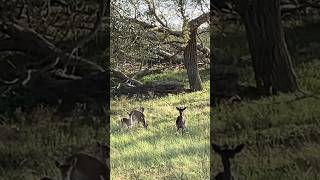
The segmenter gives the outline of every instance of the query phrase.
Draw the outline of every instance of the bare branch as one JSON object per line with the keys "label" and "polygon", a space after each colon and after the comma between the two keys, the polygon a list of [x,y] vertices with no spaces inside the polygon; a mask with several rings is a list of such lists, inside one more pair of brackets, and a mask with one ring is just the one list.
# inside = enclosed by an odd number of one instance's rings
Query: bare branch
{"label": "bare branch", "polygon": [[37,72],[37,70],[33,69],[29,69],[27,72],[27,77],[22,81],[22,85],[25,86],[29,83],[31,79],[31,75],[33,72]]}
{"label": "bare branch", "polygon": [[108,0],[101,0],[100,9],[99,14],[98,12],[97,17],[93,30],[86,36],[81,37],[77,42],[75,42],[76,45],[72,48],[71,55],[73,55],[73,53],[77,51],[77,49],[81,47],[90,40],[92,39],[97,32],[99,28],[100,28],[102,23],[103,17],[106,11],[107,1]]}
{"label": "bare branch", "polygon": [[5,80],[1,78],[0,79],[0,83],[7,85],[9,85],[16,84],[19,80],[20,79],[16,78],[12,80]]}
{"label": "bare branch", "polygon": [[53,73],[55,73],[53,74],[59,77],[67,79],[76,80],[82,79],[82,77],[80,76],[78,76],[70,74],[66,74],[66,73],[65,71],[61,69],[57,69],[56,71],[55,69]]}
{"label": "bare branch", "polygon": [[135,86],[140,86],[144,84],[139,81],[134,79],[133,79],[129,77],[123,73],[119,71],[112,68],[110,70],[112,77],[116,78],[124,82],[129,82],[133,84]]}
{"label": "bare branch", "polygon": [[155,25],[150,24],[146,22],[138,20],[138,19],[127,17],[127,19],[135,23],[140,25],[141,26],[145,29],[149,29],[153,31],[169,33],[169,34],[177,37],[181,37],[181,31],[175,31],[165,27],[159,27]]}
{"label": "bare branch", "polygon": [[189,22],[191,30],[192,29],[196,29],[201,25],[204,23],[209,21],[210,17],[210,16],[209,12],[202,14],[196,18],[192,20]]}
{"label": "bare branch", "polygon": [[154,16],[157,21],[158,22],[160,23],[162,27],[166,27],[168,28],[166,24],[160,19],[156,12],[154,1],[155,0],[145,0],[146,4],[147,3],[149,10],[150,14]]}

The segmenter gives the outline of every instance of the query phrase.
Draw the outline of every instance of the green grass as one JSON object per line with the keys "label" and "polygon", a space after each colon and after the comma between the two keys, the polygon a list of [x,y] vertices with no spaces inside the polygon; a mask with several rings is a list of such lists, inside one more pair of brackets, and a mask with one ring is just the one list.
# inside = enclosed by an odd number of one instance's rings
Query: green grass
{"label": "green grass", "polygon": [[[146,83],[151,83],[154,81],[165,81],[163,82],[169,81],[173,81],[182,83],[187,87],[189,86],[188,81],[187,74],[185,69],[177,68],[176,69],[170,70],[166,70],[161,73],[144,76],[141,80],[141,82]],[[210,80],[210,70],[209,68],[203,69],[203,68],[199,70],[199,73],[202,81],[206,82],[206,81]]]}
{"label": "green grass", "polygon": [[61,178],[60,171],[56,168],[55,163],[56,160],[61,161],[67,157],[77,152],[81,152],[92,153],[94,149],[94,145],[96,141],[102,141],[107,137],[106,132],[101,123],[83,123],[86,122],[90,122],[90,118],[81,120],[78,114],[68,119],[62,119],[53,115],[54,110],[50,108],[39,107],[29,114],[17,113],[17,119],[9,119],[0,126],[0,179],[3,180],[37,180],[42,177],[47,176],[57,180]]}
{"label": "green grass", "polygon": [[[320,173],[320,100],[312,97],[296,98],[303,96],[299,93],[288,95],[282,94],[257,100],[245,100],[237,105],[221,105],[211,109],[212,121],[209,121],[210,106],[209,101],[209,70],[201,70],[201,76],[204,83],[204,90],[199,92],[148,98],[134,98],[118,97],[111,100],[111,153],[112,179],[209,179],[209,164],[212,164],[212,176],[222,170],[222,165],[219,157],[214,152],[210,163],[209,126],[213,132],[213,140],[218,144],[234,144],[245,143],[245,149],[233,160],[233,173],[241,180],[251,179],[268,180],[279,179],[284,180],[319,179]],[[107,137],[106,132],[101,123],[87,123],[89,119],[81,120],[80,115],[76,114],[69,119],[59,119],[52,114],[53,109],[40,107],[32,113],[26,114],[17,113],[15,118],[7,119],[1,122],[0,129],[0,180],[36,180],[45,175],[60,180],[60,174],[54,163],[55,160],[60,160],[76,152],[90,152],[90,145]],[[320,92],[320,56],[317,27],[308,26],[307,29],[287,29],[290,40],[288,47],[292,54],[300,88],[305,92],[319,96]],[[145,107],[146,119],[149,125],[147,131],[140,125],[129,130],[121,128],[119,123],[121,117],[125,117],[130,110],[141,107]],[[144,77],[141,81],[147,83],[155,80],[172,81],[179,81],[187,86],[187,77],[185,71],[177,69]],[[234,39],[229,39],[220,46],[239,57],[248,56],[248,52],[245,45],[239,47],[234,43],[235,39],[242,41],[246,38],[237,32],[234,36],[226,36]],[[185,112],[187,123],[187,132],[184,136],[175,134],[175,122],[178,112],[175,107],[180,105],[188,106]],[[238,64],[242,83],[250,84],[254,82],[250,65]],[[217,44],[227,39],[220,39],[214,42]],[[308,31],[308,37],[304,34]]]}
{"label": "green grass", "polygon": [[[209,110],[209,102],[210,96],[209,81],[204,81],[204,91],[161,97],[156,97],[149,99],[129,99],[124,97],[111,100],[111,157],[112,179],[209,179],[209,156],[210,152],[209,147],[209,129],[210,125]],[[131,129],[120,128],[120,118],[129,116],[126,114],[133,109],[140,107],[145,107],[146,120],[149,125],[147,130],[140,125],[136,126]],[[175,121],[179,112],[174,108],[180,105],[186,105],[185,115],[187,123],[187,134],[181,135],[176,135]],[[151,80],[180,80],[180,82],[185,82],[186,75],[184,71],[174,71],[170,73],[164,72],[163,74],[153,75],[144,78],[145,82]]]}
{"label": "green grass", "polygon": [[[274,179],[289,180],[298,180],[302,179],[311,180],[318,180],[320,175],[320,98],[306,97],[299,93],[286,95],[284,93],[277,96],[263,98],[256,100],[243,100],[240,104],[234,105],[221,105],[212,109],[212,121],[211,126],[213,133],[213,140],[218,144],[227,144],[232,145],[244,143],[245,147],[243,151],[237,155],[233,162],[233,171],[238,179],[249,179],[270,180]],[[302,35],[302,32],[306,33],[307,30],[317,28],[317,27],[312,28],[308,26],[306,30],[287,29],[291,38],[289,48],[292,52],[294,66],[298,79],[299,87],[306,92],[320,97],[320,74],[319,51],[316,51],[314,47],[318,47],[320,42],[314,42],[314,38],[306,38],[306,36],[315,37],[319,38],[318,31],[308,31],[308,35]],[[214,152],[211,160],[212,170],[211,174],[215,175],[222,170],[221,160]],[[239,66],[242,81],[255,82],[246,74],[253,74],[250,66]],[[237,52],[239,57],[247,55],[248,51],[241,48],[233,52]],[[302,47],[306,53],[301,53],[295,49],[301,50]]]}
{"label": "green grass", "polygon": [[[320,103],[318,99],[308,98],[288,103],[283,103],[295,98],[291,96],[282,95],[274,98],[267,98],[254,102],[245,102],[240,106],[234,108],[222,106],[218,109],[212,109],[214,115],[212,127],[214,134],[213,139],[219,144],[233,144],[246,143],[245,149],[236,157],[234,170],[239,179],[318,179],[315,177],[320,177],[320,154],[320,108]],[[216,174],[221,168],[220,160],[215,154],[213,157],[213,174]]]}

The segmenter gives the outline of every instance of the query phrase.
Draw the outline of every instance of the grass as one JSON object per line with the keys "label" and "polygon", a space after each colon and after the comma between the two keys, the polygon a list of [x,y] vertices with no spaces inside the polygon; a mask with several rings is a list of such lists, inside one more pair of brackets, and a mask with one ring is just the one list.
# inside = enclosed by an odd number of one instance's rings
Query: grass
{"label": "grass", "polygon": [[[209,157],[210,153],[209,142],[210,135],[209,100],[210,88],[209,81],[204,78],[204,90],[200,92],[189,93],[170,96],[139,99],[135,98],[129,99],[125,97],[114,98],[111,102],[111,165],[112,171],[111,173],[112,179],[209,179]],[[149,125],[147,130],[142,127],[142,125],[134,127],[130,129],[121,128],[119,122],[122,117],[126,117],[128,112],[139,107],[145,107],[146,120]],[[177,70],[146,77],[142,80],[145,82],[153,80],[180,80],[180,82],[186,82],[186,76],[185,71]],[[175,107],[181,105],[186,105],[185,115],[187,123],[187,132],[184,136],[175,134],[176,130],[175,123],[176,118],[179,114]],[[202,71],[204,76],[210,71]]]}
{"label": "grass", "polygon": [[[212,109],[214,115],[212,128],[214,133],[213,139],[218,143],[223,144],[233,144],[246,143],[244,151],[237,156],[235,161],[235,174],[237,174],[239,179],[317,179],[320,175],[319,171],[320,167],[320,146],[319,142],[320,136],[320,104],[319,100],[309,98],[289,103],[283,103],[289,99],[293,99],[293,97],[283,95],[273,98],[267,98],[254,102],[244,102],[241,106],[232,108],[222,106],[218,109]],[[214,174],[221,169],[220,159],[215,154],[212,161]]]}
{"label": "grass", "polygon": [[[213,135],[212,139],[218,144],[226,144],[233,145],[245,143],[245,147],[243,151],[237,155],[233,162],[233,171],[238,179],[256,179],[267,180],[271,179],[294,180],[306,179],[307,180],[318,180],[320,175],[320,98],[308,97],[300,93],[295,94],[280,94],[277,96],[263,98],[256,100],[243,100],[240,104],[230,105],[221,105],[211,109],[212,113],[212,121],[211,126]],[[298,79],[299,86],[304,92],[318,96],[320,95],[320,76],[319,72],[320,66],[319,60],[320,52],[314,48],[320,46],[320,42],[313,41],[320,37],[317,32],[309,29],[316,29],[319,25],[311,28],[309,24],[303,32],[302,27],[286,29],[287,33],[290,38],[289,48],[292,52],[294,66]],[[217,154],[213,153],[211,159],[212,172],[213,176],[223,169],[220,158]],[[250,67],[239,66],[242,81],[246,81],[248,76],[251,72]],[[239,49],[233,51],[237,52],[239,57],[243,56],[247,56],[248,50]],[[225,41],[226,49],[231,49]],[[306,38],[307,35],[314,38]],[[303,49],[303,53],[297,50]],[[247,81],[252,83],[252,79]],[[308,35],[305,34],[308,29]]]}
{"label": "grass", "polygon": [[[262,98],[258,100],[244,100],[240,104],[230,105],[221,105],[217,107],[211,108],[212,122],[209,121],[210,106],[209,101],[209,70],[202,70],[201,74],[204,84],[204,91],[199,92],[148,98],[135,98],[117,97],[111,100],[111,155],[112,179],[209,179],[209,165],[211,164],[212,176],[222,170],[222,165],[219,157],[213,152],[210,162],[209,126],[213,132],[213,140],[218,144],[236,144],[245,143],[244,150],[235,157],[233,164],[233,172],[239,179],[268,180],[276,179],[287,180],[298,180],[302,179],[313,180],[320,179],[320,100],[312,97],[296,98],[304,96],[300,94],[281,94],[277,96]],[[15,118],[1,120],[0,131],[0,180],[34,180],[47,175],[55,179],[60,179],[59,171],[54,164],[54,160],[60,160],[75,152],[91,152],[93,143],[97,140],[101,141],[107,137],[106,130],[101,123],[94,122],[77,114],[68,119],[60,119],[53,115],[54,109],[41,107],[28,114],[16,112]],[[319,96],[320,92],[320,56],[317,26],[309,26],[304,31],[302,27],[288,29],[289,49],[292,53],[295,70],[297,74],[299,87],[305,92]],[[121,128],[119,122],[121,117],[125,117],[130,110],[144,106],[149,127],[146,131],[141,125],[129,130]],[[146,83],[156,80],[169,80],[178,81],[187,85],[186,74],[183,70],[177,69],[144,77],[141,81]],[[175,120],[178,114],[175,107],[180,105],[188,106],[185,113],[187,121],[188,133],[184,135],[175,135]],[[229,52],[233,52],[237,57],[248,56],[248,51],[245,45],[237,48],[231,39],[217,39],[216,44],[225,41],[222,45]],[[238,64],[242,83],[253,83],[252,73],[250,65]],[[239,40],[239,44],[245,44],[243,34],[237,33],[233,36],[226,36]],[[304,35],[308,31],[308,38]]]}
{"label": "grass", "polygon": [[105,129],[99,122],[87,123],[83,122],[92,122],[89,118],[81,120],[79,114],[76,114],[68,119],[62,119],[53,115],[54,109],[51,108],[39,107],[29,114],[21,113],[16,112],[16,118],[8,119],[0,125],[0,180],[37,180],[42,177],[47,176],[57,180],[61,178],[59,170],[55,167],[55,160],[61,161],[65,158],[76,152],[82,152],[91,153],[95,151],[94,146],[95,142],[104,140],[107,137]]}

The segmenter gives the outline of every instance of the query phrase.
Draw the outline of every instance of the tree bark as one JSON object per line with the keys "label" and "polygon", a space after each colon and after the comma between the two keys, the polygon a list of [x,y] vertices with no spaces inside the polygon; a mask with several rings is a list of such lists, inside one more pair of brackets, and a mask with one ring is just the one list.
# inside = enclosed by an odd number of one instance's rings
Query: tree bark
{"label": "tree bark", "polygon": [[197,64],[197,52],[196,33],[196,29],[192,29],[190,34],[188,44],[185,49],[184,52],[184,65],[187,71],[189,81],[190,89],[192,89],[194,91],[200,91],[203,89],[201,80]]}
{"label": "tree bark", "polygon": [[265,95],[275,94],[279,92],[287,93],[296,91],[298,88],[296,81],[296,76],[292,66],[291,57],[284,38],[284,34],[281,21],[280,6],[280,0],[271,0],[267,1],[263,0],[256,0],[252,1],[244,0],[238,0],[237,9],[243,20],[245,25],[247,37],[252,58],[253,66],[257,88],[259,92]]}

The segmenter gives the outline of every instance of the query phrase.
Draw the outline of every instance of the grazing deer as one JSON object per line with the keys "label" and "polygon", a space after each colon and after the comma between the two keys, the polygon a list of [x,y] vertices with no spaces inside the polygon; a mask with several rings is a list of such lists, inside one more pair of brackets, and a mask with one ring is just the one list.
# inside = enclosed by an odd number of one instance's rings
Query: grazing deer
{"label": "grazing deer", "polygon": [[219,173],[215,176],[215,180],[233,180],[235,179],[233,176],[231,172],[231,166],[230,159],[233,159],[237,153],[241,152],[244,146],[244,144],[238,145],[237,147],[229,149],[230,148],[225,148],[223,149],[219,146],[213,143],[212,142],[212,147],[215,152],[219,155],[220,155],[223,165],[224,169],[224,171]]}
{"label": "grazing deer", "polygon": [[186,127],[185,120],[183,116],[183,112],[186,108],[187,107],[181,108],[176,107],[176,108],[179,112],[179,116],[177,118],[176,123],[177,131],[178,133],[179,129],[182,129],[182,133],[183,135]]}
{"label": "grazing deer", "polygon": [[145,116],[143,112],[144,112],[144,108],[142,107],[140,111],[138,110],[132,110],[129,114],[130,119],[132,124],[139,123],[140,123],[140,121],[147,130],[148,125],[145,120]]}
{"label": "grazing deer", "polygon": [[86,154],[79,153],[72,156],[66,159],[64,163],[62,164],[56,161],[56,165],[59,169],[61,173],[62,177],[63,180],[105,180],[109,177],[110,171],[108,167],[103,163],[97,159],[93,157]]}

